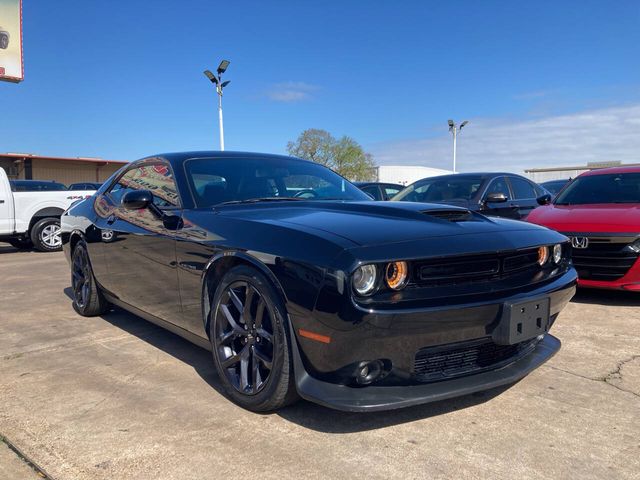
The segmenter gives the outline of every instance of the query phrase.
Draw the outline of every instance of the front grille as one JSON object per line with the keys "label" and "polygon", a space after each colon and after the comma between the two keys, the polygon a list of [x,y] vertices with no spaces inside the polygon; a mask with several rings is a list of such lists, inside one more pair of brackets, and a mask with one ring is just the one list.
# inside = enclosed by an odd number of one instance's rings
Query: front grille
{"label": "front grille", "polygon": [[[611,281],[622,278],[638,259],[638,253],[626,247],[635,241],[637,237],[629,237],[613,236],[609,237],[587,236],[588,240],[588,247],[583,249],[573,247],[572,252],[572,261],[578,273],[579,278],[588,280]],[[581,236],[575,235],[567,234],[571,236]]]}
{"label": "front grille", "polygon": [[488,339],[483,339],[440,346],[423,348],[416,353],[414,363],[414,375],[416,380],[422,382],[434,381],[478,373],[482,371],[498,368],[514,361],[531,352],[539,341],[534,339],[512,345],[499,345]]}
{"label": "front grille", "polygon": [[489,281],[508,277],[526,270],[539,270],[537,248],[526,249],[526,250],[497,254],[472,255],[453,259],[446,259],[428,260],[416,262],[414,269],[414,282],[422,286],[439,286],[456,285]]}

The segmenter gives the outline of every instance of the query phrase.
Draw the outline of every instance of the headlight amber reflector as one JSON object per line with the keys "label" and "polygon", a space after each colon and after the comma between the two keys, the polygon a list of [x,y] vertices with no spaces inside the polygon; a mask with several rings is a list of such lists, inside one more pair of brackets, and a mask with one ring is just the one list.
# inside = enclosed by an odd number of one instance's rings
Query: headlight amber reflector
{"label": "headlight amber reflector", "polygon": [[541,267],[542,266],[546,263],[549,257],[549,251],[548,247],[544,246],[538,248],[538,263]]}
{"label": "headlight amber reflector", "polygon": [[403,288],[406,284],[408,279],[408,267],[406,262],[402,261],[398,261],[396,262],[392,262],[387,265],[385,272],[385,280],[388,287],[394,290],[398,290]]}

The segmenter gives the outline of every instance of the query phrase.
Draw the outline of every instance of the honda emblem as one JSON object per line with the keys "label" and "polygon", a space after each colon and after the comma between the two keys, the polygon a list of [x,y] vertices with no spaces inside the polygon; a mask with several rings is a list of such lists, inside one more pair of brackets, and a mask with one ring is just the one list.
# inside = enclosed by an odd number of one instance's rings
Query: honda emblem
{"label": "honda emblem", "polygon": [[585,249],[589,246],[589,241],[588,237],[572,237],[571,241],[573,248],[580,249]]}

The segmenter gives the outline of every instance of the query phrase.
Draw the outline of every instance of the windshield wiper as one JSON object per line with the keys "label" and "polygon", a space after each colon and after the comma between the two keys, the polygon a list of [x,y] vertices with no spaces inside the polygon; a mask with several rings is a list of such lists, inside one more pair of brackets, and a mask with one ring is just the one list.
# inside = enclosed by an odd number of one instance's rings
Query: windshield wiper
{"label": "windshield wiper", "polygon": [[240,200],[233,200],[219,203],[214,206],[238,204],[255,203],[262,202],[287,201],[300,201],[308,199],[297,197],[258,197],[254,198]]}

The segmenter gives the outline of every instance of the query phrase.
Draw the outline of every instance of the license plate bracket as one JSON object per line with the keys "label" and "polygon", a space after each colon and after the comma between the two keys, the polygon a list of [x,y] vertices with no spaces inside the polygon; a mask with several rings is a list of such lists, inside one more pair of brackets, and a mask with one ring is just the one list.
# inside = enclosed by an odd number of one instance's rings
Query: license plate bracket
{"label": "license plate bracket", "polygon": [[547,332],[549,328],[550,306],[550,299],[547,297],[537,299],[523,302],[505,303],[503,309],[502,317],[498,325],[494,330],[492,336],[493,340],[496,344],[507,345],[511,345],[525,341]]}

